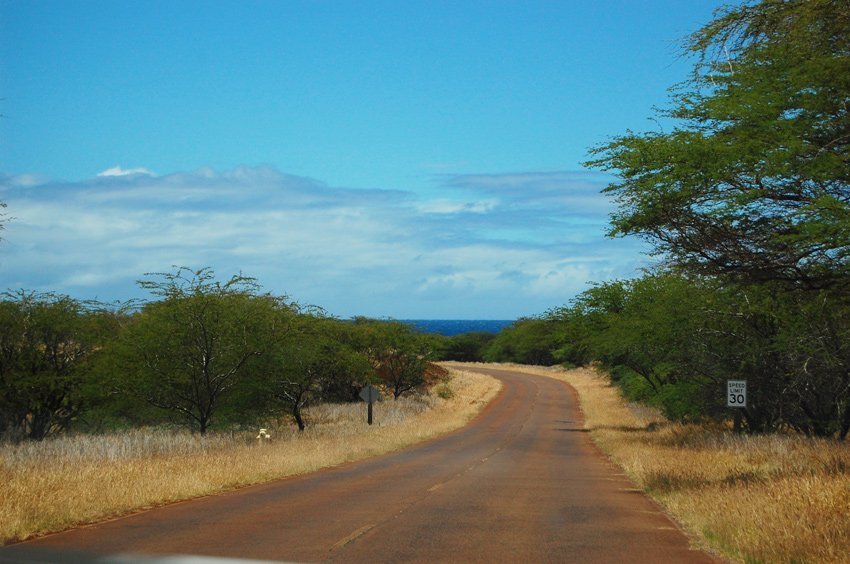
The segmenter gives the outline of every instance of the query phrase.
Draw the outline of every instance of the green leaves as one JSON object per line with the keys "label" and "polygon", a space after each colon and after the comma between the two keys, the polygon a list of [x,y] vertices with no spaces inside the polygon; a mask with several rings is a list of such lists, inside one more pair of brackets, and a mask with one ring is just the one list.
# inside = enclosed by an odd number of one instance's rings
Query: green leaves
{"label": "green leaves", "polygon": [[440,371],[431,364],[432,351],[430,347],[430,340],[415,332],[410,325],[395,321],[361,320],[354,324],[361,342],[360,346],[368,359],[374,372],[396,399],[403,394],[429,387]]}
{"label": "green leaves", "polygon": [[217,282],[211,269],[192,270],[181,268],[174,273],[154,275],[161,279],[143,281],[140,285],[162,298],[144,306],[122,336],[121,343],[115,348],[119,369],[133,376],[122,381],[126,390],[152,405],[173,413],[191,423],[203,434],[214,421],[222,407],[236,401],[253,373],[253,363],[276,347],[287,330],[295,310],[282,299],[261,292],[253,279],[238,275],[223,283]]}
{"label": "green leaves", "polygon": [[715,278],[701,278],[671,272],[648,275],[636,280],[602,283],[579,295],[571,305],[548,313],[548,321],[560,329],[554,331],[562,341],[557,353],[563,362],[573,364],[602,363],[628,398],[656,405],[669,417],[686,420],[729,417],[723,393],[726,379],[748,380],[750,393],[748,407],[743,413],[749,431],[766,432],[789,427],[808,434],[844,438],[850,431],[850,302],[847,297],[823,291],[791,291],[778,284],[736,286],[721,283]]}
{"label": "green leaves", "polygon": [[94,400],[85,393],[84,386],[89,378],[89,365],[107,339],[112,320],[99,312],[87,310],[81,303],[67,296],[22,291],[6,292],[0,302],[0,433],[6,426],[13,435],[40,440],[51,434],[61,431]]}
{"label": "green leaves", "polygon": [[621,179],[606,188],[619,206],[612,218],[612,235],[639,235],[654,243],[656,252],[691,272],[723,276],[745,283],[779,281],[790,286],[813,289],[850,286],[850,224],[846,221],[850,208],[850,10],[844,2],[825,0],[769,0],[730,9],[691,37],[685,47],[699,56],[691,80],[673,90],[673,107],[662,114],[676,120],[678,126],[669,133],[624,134],[592,150],[588,165],[618,173]]}

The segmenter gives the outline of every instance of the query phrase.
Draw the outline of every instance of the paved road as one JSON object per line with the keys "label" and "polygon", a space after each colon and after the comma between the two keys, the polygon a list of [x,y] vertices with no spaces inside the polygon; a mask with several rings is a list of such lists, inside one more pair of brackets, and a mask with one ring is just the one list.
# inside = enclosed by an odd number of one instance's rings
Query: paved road
{"label": "paved road", "polygon": [[159,559],[166,555],[193,555],[282,561],[405,562],[713,562],[709,555],[689,549],[687,539],[663,513],[598,452],[583,429],[573,390],[557,380],[500,370],[480,370],[503,380],[504,390],[472,424],[445,437],[399,452],[317,473],[178,504],[0,549],[0,561],[131,561],[145,555]]}

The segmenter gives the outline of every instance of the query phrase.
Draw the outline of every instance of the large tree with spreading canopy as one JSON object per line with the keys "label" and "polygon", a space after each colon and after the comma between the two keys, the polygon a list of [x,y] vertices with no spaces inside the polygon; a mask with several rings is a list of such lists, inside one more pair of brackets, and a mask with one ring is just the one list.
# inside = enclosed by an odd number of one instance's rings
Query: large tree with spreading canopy
{"label": "large tree with spreading canopy", "polygon": [[607,188],[619,206],[612,218],[612,234],[644,236],[672,263],[692,271],[727,276],[746,283],[772,281],[804,289],[850,288],[850,5],[846,0],[764,0],[723,9],[714,20],[686,39],[685,50],[697,58],[691,78],[673,89],[672,107],[660,113],[673,130],[648,133],[627,132],[594,149],[589,165],[617,173],[620,178]]}

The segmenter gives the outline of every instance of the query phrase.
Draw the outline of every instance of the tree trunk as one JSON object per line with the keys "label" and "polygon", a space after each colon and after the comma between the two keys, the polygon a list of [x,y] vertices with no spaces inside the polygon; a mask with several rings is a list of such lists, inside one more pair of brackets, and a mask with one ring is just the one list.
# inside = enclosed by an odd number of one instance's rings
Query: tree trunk
{"label": "tree trunk", "polygon": [[848,402],[844,409],[843,417],[841,423],[839,434],[839,440],[844,441],[850,433],[850,402]]}
{"label": "tree trunk", "polygon": [[302,416],[300,402],[296,401],[293,405],[293,415],[296,421],[298,428],[300,432],[304,431],[305,427],[305,423]]}

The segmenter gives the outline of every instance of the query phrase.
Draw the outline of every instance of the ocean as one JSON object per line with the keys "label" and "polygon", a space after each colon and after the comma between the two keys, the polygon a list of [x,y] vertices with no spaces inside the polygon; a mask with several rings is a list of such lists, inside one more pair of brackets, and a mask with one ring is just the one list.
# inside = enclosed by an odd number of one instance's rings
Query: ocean
{"label": "ocean", "polygon": [[398,320],[411,325],[417,330],[424,333],[434,333],[446,336],[451,336],[471,332],[478,332],[497,333],[514,322],[514,320]]}

